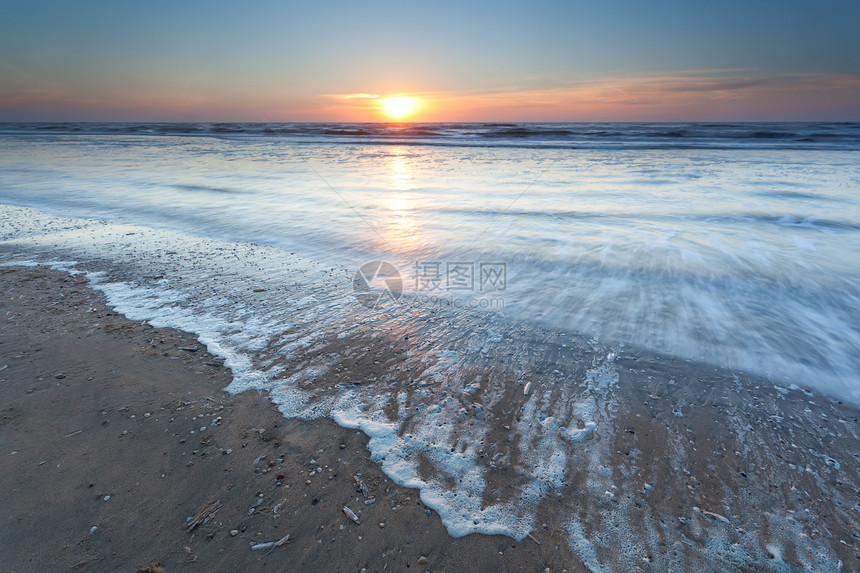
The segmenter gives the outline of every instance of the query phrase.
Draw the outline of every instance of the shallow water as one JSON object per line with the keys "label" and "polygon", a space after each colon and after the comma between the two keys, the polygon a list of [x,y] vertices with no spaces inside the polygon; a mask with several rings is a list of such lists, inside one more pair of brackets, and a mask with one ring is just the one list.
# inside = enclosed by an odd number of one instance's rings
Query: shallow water
{"label": "shallow water", "polygon": [[[859,400],[860,342],[860,127],[856,124],[460,124],[405,126],[313,124],[58,124],[6,125],[0,144],[0,201],[52,212],[176,230],[229,241],[256,241],[354,271],[370,260],[390,261],[401,272],[404,291],[429,304],[495,309],[513,317],[670,354],[762,374],[789,383],[807,384],[855,402]],[[484,280],[503,269],[505,282]]]}
{"label": "shallow water", "polygon": [[[698,392],[704,370],[723,382],[709,385],[711,396],[750,388],[748,373],[769,377],[767,388],[811,387],[850,402],[860,403],[860,169],[857,125],[559,126],[414,126],[406,133],[378,126],[256,126],[7,126],[0,138],[0,202],[8,204],[0,212],[5,259],[49,262],[84,272],[116,308],[131,318],[195,332],[235,373],[231,390],[266,389],[287,417],[329,417],[369,434],[372,455],[396,482],[420,488],[424,503],[438,511],[451,534],[502,533],[522,540],[535,526],[541,502],[571,486],[574,465],[587,473],[580,484],[599,500],[625,486],[609,464],[619,408],[629,415],[632,384],[653,384],[650,377],[625,385],[616,357],[645,352],[648,361],[679,361],[649,392],[666,395]],[[595,552],[579,519],[565,525],[580,556]],[[745,436],[752,413],[729,416],[743,446],[775,452]],[[672,424],[684,424],[691,404],[678,399]],[[380,266],[362,264],[386,260],[400,273],[375,276]],[[811,453],[807,462],[822,472],[834,471]],[[670,442],[685,437],[684,428],[669,433]]]}

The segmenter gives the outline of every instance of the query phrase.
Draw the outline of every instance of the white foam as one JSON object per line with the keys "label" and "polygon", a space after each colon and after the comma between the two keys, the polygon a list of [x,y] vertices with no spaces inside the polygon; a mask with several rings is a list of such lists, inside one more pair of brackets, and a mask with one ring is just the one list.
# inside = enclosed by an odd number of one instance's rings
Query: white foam
{"label": "white foam", "polygon": [[[131,319],[195,333],[212,353],[224,356],[235,377],[228,391],[265,390],[285,416],[308,419],[329,416],[341,425],[366,432],[372,457],[397,484],[418,488],[424,504],[436,510],[452,536],[474,533],[503,534],[521,540],[534,528],[539,503],[566,488],[568,467],[585,472],[581,493],[597,502],[603,527],[586,540],[587,518],[568,522],[570,545],[591,569],[600,571],[599,551],[623,551],[632,561],[644,554],[659,554],[658,537],[670,534],[648,526],[644,535],[632,521],[630,501],[617,494],[625,484],[613,482],[613,419],[618,378],[613,353],[592,342],[600,356],[582,377],[546,375],[534,380],[532,346],[523,349],[498,342],[516,340],[516,333],[496,324],[482,331],[485,319],[461,327],[445,322],[451,317],[412,308],[370,312],[356,305],[334,272],[322,277],[319,264],[263,246],[220,242],[173,232],[126,226],[107,226],[44,241],[35,236],[17,244],[69,255],[69,259],[100,260],[121,265],[133,277],[167,275],[163,279],[143,281],[119,280],[106,273],[89,273],[87,277],[115,309]],[[376,379],[332,389],[317,389],[306,383],[327,373],[329,355],[315,360],[313,351],[326,341],[364,332],[376,336],[392,325],[423,333],[413,337],[404,366]],[[505,379],[470,379],[469,367],[483,356],[518,380],[533,380],[528,397],[517,392],[518,421],[512,425],[508,442],[490,443],[491,411],[502,400],[509,400]],[[722,533],[709,537],[705,551],[709,558],[725,558],[727,563],[763,562],[753,534],[740,547]],[[491,460],[516,476],[508,493],[494,492]],[[819,546],[803,545],[805,563],[820,564],[830,558]],[[302,356],[303,368],[294,371],[281,364],[270,368],[273,359]],[[708,525],[692,518],[690,528],[700,534],[710,533]],[[428,460],[435,474],[421,477],[421,458]],[[768,543],[793,543],[798,535],[793,532]],[[52,266],[80,271],[62,260],[51,259]],[[619,277],[616,286],[622,294],[631,286]],[[741,451],[748,453],[743,431],[738,429]],[[677,443],[673,455],[680,458],[687,445]],[[719,308],[702,303],[708,314],[719,313]],[[257,287],[267,288],[260,296],[249,294]],[[394,420],[385,413],[394,409],[401,414]],[[409,392],[390,380],[409,383]]]}
{"label": "white foam", "polygon": [[[452,452],[444,445],[448,431],[445,425],[435,423],[437,416],[427,420],[420,435],[413,433],[403,437],[399,436],[400,425],[387,420],[380,410],[369,413],[358,406],[360,399],[355,391],[342,393],[337,405],[331,412],[332,418],[340,425],[361,430],[371,438],[368,445],[374,461],[379,462],[386,474],[400,485],[419,489],[422,501],[429,507],[437,511],[448,531],[453,537],[461,537],[472,533],[503,534],[521,540],[532,530],[534,517],[524,518],[517,515],[516,507],[510,504],[482,506],[482,497],[486,484],[483,470],[477,465],[477,456],[474,446],[470,446],[464,451]],[[426,481],[420,477],[417,453],[434,463],[435,468],[457,483],[456,490],[451,490],[434,481]]]}
{"label": "white foam", "polygon": [[[485,504],[487,464],[481,463],[480,444],[486,439],[486,425],[468,423],[469,414],[479,419],[483,412],[466,414],[453,396],[423,404],[419,395],[413,409],[420,410],[420,425],[407,414],[411,406],[405,393],[368,395],[365,388],[343,387],[333,396],[299,388],[300,382],[323,375],[327,367],[316,362],[284,379],[254,368],[251,358],[277,330],[277,317],[249,316],[236,307],[208,304],[192,310],[185,306],[188,296],[162,285],[145,286],[124,282],[108,282],[104,274],[88,274],[93,286],[104,293],[112,306],[133,320],[145,320],[157,327],[168,327],[195,332],[210,351],[226,357],[226,365],[233,369],[234,381],[227,390],[237,392],[253,389],[266,390],[285,416],[307,419],[330,415],[341,426],[359,429],[370,437],[368,445],[373,460],[379,463],[386,474],[398,484],[419,489],[424,504],[437,511],[450,534],[457,537],[473,533],[504,534],[521,541],[533,528],[538,504],[546,496],[562,490],[568,459],[566,450],[595,432],[598,400],[604,400],[618,378],[606,364],[589,371],[584,381],[589,395],[584,401],[552,400],[549,387],[533,393],[524,406],[520,423],[511,431],[521,439],[520,491],[510,499]],[[445,351],[437,353],[437,361],[423,375],[452,381],[465,358],[457,352]],[[281,347],[281,352],[288,354],[313,346],[316,336],[301,336]],[[429,461],[440,478],[423,479],[419,470],[420,456]],[[398,402],[401,419],[389,420],[383,409],[390,399]],[[501,393],[482,395],[483,409],[488,409]],[[455,489],[445,484],[456,483]]]}
{"label": "white foam", "polygon": [[568,541],[571,547],[589,571],[593,573],[610,573],[610,569],[603,566],[598,558],[595,547],[592,542],[588,540],[584,530],[582,526],[576,518],[572,518],[565,526],[565,530],[568,534]]}

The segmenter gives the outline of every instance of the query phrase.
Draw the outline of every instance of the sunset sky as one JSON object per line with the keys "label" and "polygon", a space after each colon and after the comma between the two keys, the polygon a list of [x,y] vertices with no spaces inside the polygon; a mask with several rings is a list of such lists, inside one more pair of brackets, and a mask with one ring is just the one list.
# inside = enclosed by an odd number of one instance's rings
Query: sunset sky
{"label": "sunset sky", "polygon": [[364,1],[294,2],[256,1],[144,2],[0,0],[0,121],[385,121],[395,119],[385,98],[410,97],[401,118],[416,121],[653,121],[676,120],[860,120],[860,3],[856,0],[730,0],[695,2],[684,0],[530,1]]}

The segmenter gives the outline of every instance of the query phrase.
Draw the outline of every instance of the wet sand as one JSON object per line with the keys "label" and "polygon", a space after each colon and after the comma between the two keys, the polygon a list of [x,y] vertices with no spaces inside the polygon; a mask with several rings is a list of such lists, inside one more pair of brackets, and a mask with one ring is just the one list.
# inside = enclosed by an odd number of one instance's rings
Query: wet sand
{"label": "wet sand", "polygon": [[[87,288],[85,278],[44,269],[0,269],[0,368],[0,482],[0,572],[65,570],[102,571],[241,571],[376,571],[551,570],[576,569],[576,559],[560,532],[535,532],[542,545],[529,540],[521,543],[500,535],[450,539],[437,514],[424,507],[415,491],[396,486],[370,461],[366,436],[326,420],[285,420],[267,398],[254,392],[230,396],[222,390],[231,381],[228,369],[205,365],[214,358],[189,334],[130,321],[105,308],[103,298]],[[211,519],[189,532],[187,520],[219,502],[223,505]],[[352,477],[360,475],[376,502],[367,506]],[[280,540],[289,533],[289,542],[270,550],[251,550],[253,544]],[[342,511],[344,504],[360,514],[361,525],[354,524]]]}
{"label": "wet sand", "polygon": [[[108,310],[82,277],[41,269],[0,269],[2,370],[0,374],[0,473],[3,483],[0,516],[0,571],[36,571],[75,568],[97,571],[147,569],[214,571],[244,570],[419,571],[501,570],[506,571],[659,571],[673,565],[684,570],[858,570],[858,453],[858,409],[800,388],[780,388],[761,378],[628,349],[613,359],[617,381],[582,390],[595,404],[597,424],[580,428],[583,438],[572,445],[561,485],[547,488],[531,536],[519,542],[504,536],[474,535],[452,540],[436,513],[422,505],[417,491],[394,485],[370,458],[365,435],[325,420],[285,420],[267,398],[256,393],[225,394],[231,375],[189,334],[130,321]],[[335,339],[317,354],[346,357],[349,349],[373,347],[375,354],[356,356],[313,383],[321,389],[348,379],[372,379],[400,371],[402,335],[372,341]],[[486,450],[522,438],[499,428],[546,423],[528,418],[521,389],[484,412],[468,395],[461,396],[466,414],[495,419]],[[487,504],[513,494],[527,461],[513,456],[487,466]],[[218,501],[223,505],[211,519],[188,532],[188,520]],[[376,503],[367,505],[352,476],[360,474]],[[252,544],[280,540],[289,533],[289,542],[269,550],[251,550]],[[357,526],[341,510],[345,504],[361,515]],[[555,400],[551,387],[540,400]],[[536,372],[532,397],[542,383]],[[537,428],[535,440],[550,432]]]}

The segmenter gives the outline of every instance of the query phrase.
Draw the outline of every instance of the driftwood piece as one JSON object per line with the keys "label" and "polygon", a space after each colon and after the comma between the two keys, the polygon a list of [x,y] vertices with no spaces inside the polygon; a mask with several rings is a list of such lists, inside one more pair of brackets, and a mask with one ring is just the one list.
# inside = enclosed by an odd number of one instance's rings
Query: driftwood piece
{"label": "driftwood piece", "polygon": [[207,522],[213,518],[214,516],[223,506],[220,501],[217,501],[194,517],[189,523],[187,527],[187,531],[190,532],[198,526]]}

